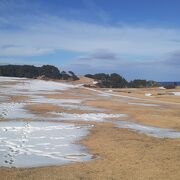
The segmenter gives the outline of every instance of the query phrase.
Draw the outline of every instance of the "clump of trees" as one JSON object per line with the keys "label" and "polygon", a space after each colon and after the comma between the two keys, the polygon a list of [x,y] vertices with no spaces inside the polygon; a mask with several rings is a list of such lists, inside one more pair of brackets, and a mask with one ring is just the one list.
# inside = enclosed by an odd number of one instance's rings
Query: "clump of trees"
{"label": "clump of trees", "polygon": [[68,71],[68,73],[64,71],[61,72],[62,78],[60,79],[65,80],[79,80],[79,79],[72,71]]}
{"label": "clump of trees", "polygon": [[38,67],[31,65],[3,65],[5,66],[0,66],[0,76],[18,77],[35,78],[42,77],[51,79],[55,79],[72,80],[78,80],[79,78],[71,71],[70,70],[67,74],[65,71],[62,72],[61,73],[57,67],[50,65],[43,65],[42,67]]}
{"label": "clump of trees", "polygon": [[129,82],[129,86],[127,87],[138,88],[144,88],[157,87],[158,85],[158,83],[154,81],[150,80],[151,81],[146,80],[136,79],[134,80]]}
{"label": "clump of trees", "polygon": [[90,74],[86,74],[85,77],[88,77],[93,79],[97,81],[98,83],[96,85],[97,87],[106,88],[128,88],[126,87],[135,88],[140,88],[151,87],[155,87],[159,85],[154,81],[149,81],[145,80],[137,79],[134,80],[129,82],[124,78],[120,75],[116,73],[108,74],[103,73],[99,73],[97,74],[93,74],[95,75]]}
{"label": "clump of trees", "polygon": [[88,74],[84,76],[87,77],[92,78],[97,81],[99,82],[95,85],[102,88],[124,88],[128,86],[128,83],[123,77],[116,73],[111,74],[99,73],[94,75]]}

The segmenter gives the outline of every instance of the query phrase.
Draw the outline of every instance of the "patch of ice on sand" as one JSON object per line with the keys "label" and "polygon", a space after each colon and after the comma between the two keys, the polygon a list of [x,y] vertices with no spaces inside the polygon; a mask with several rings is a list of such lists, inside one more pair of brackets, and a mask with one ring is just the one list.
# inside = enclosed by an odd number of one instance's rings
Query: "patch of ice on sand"
{"label": "patch of ice on sand", "polygon": [[84,121],[88,121],[103,122],[107,120],[107,119],[118,118],[123,118],[128,116],[125,114],[113,114],[97,113],[86,113],[82,114],[70,113],[65,113],[51,112],[51,114],[58,115],[59,115],[58,120],[69,120]]}
{"label": "patch of ice on sand", "polygon": [[149,136],[155,137],[158,138],[180,138],[180,132],[178,131],[174,131],[171,129],[161,128],[150,126],[143,125],[132,122],[124,121],[117,121],[113,123],[115,124],[120,128],[126,128],[131,130],[134,131],[145,134]]}
{"label": "patch of ice on sand", "polygon": [[145,93],[145,96],[148,97],[152,96],[152,94],[150,93]]}
{"label": "patch of ice on sand", "polygon": [[35,103],[47,103],[56,105],[60,105],[61,106],[63,104],[78,104],[82,103],[83,100],[81,99],[59,99],[47,98],[43,96],[30,96],[31,98],[30,102]]}
{"label": "patch of ice on sand", "polygon": [[173,92],[172,91],[173,95],[178,96],[180,96],[180,92]]}
{"label": "patch of ice on sand", "polygon": [[8,77],[0,76],[0,82],[12,82],[22,80],[28,79],[26,78],[11,77]]}
{"label": "patch of ice on sand", "polygon": [[17,90],[18,88],[20,89],[24,89],[24,88],[28,90],[37,91],[49,91],[62,90],[66,90],[70,88],[74,88],[76,86],[64,83],[56,82],[49,81],[39,80],[27,80],[22,88],[22,86],[18,86],[17,84]]}
{"label": "patch of ice on sand", "polygon": [[46,103],[51,104],[62,107],[63,108],[69,110],[78,110],[95,111],[104,111],[104,109],[102,109],[90,106],[82,105],[81,103],[87,99],[57,99],[47,98],[43,96],[31,96],[31,98],[30,102],[33,103]]}
{"label": "patch of ice on sand", "polygon": [[127,103],[130,105],[144,106],[151,107],[157,107],[161,105],[156,104],[152,104],[138,103]]}
{"label": "patch of ice on sand", "polygon": [[106,96],[104,97],[108,96],[106,97],[112,97],[110,96],[125,98],[129,99],[142,100],[141,98],[134,97],[128,96],[117,94],[106,92],[95,89],[84,87],[84,89],[85,89],[99,93],[98,95],[101,96]]}
{"label": "patch of ice on sand", "polygon": [[23,118],[32,118],[35,116],[28,111],[22,108],[24,108],[24,105],[26,105],[26,103],[1,103],[0,106],[0,118],[12,119]]}
{"label": "patch of ice on sand", "polygon": [[[59,91],[66,90],[68,89],[77,87],[77,86],[70,84],[66,83],[62,83],[58,82],[48,81],[33,79],[23,79],[19,78],[18,81],[18,83],[14,85],[6,85],[8,84],[3,85],[1,91],[5,91],[8,94],[21,94],[19,93],[28,94],[34,94],[43,93],[47,93],[50,91]],[[9,79],[11,80],[11,78],[6,78],[7,79],[3,81],[5,82],[10,80]]]}
{"label": "patch of ice on sand", "polygon": [[21,168],[55,165],[59,165],[74,162],[79,162],[86,161],[91,159],[91,155],[87,153],[85,148],[75,143],[87,135],[88,131],[91,126],[76,126],[73,124],[68,124],[56,122],[44,122],[39,121],[33,122],[27,122],[10,121],[6,122],[0,122],[0,136],[2,139],[0,141],[1,152],[0,153],[0,166],[7,167],[23,167]]}
{"label": "patch of ice on sand", "polygon": [[3,102],[8,100],[9,98],[6,96],[0,96],[0,102]]}
{"label": "patch of ice on sand", "polygon": [[90,106],[82,105],[78,105],[68,104],[64,104],[61,106],[65,109],[70,110],[75,110],[90,111],[101,112],[106,111],[104,109]]}

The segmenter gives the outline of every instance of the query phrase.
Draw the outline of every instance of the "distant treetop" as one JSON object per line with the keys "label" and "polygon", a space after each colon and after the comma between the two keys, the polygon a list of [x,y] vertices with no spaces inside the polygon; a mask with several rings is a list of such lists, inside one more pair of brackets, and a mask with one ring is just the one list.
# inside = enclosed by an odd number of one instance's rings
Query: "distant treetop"
{"label": "distant treetop", "polygon": [[38,67],[31,65],[2,65],[4,66],[0,66],[0,76],[18,77],[35,78],[41,77],[45,78],[54,79],[73,80],[78,80],[79,78],[71,71],[68,73],[64,72],[66,71],[60,72],[59,69],[57,67],[50,65],[43,65],[42,67]]}
{"label": "distant treetop", "polygon": [[125,88],[127,87],[134,88],[153,87],[158,86],[158,85],[156,81],[151,81],[136,79],[134,80],[129,82],[124,78],[120,75],[116,73],[108,74],[103,73],[99,73],[97,74],[93,74],[95,75],[90,74],[86,74],[85,77],[91,78],[97,81],[98,83],[96,85],[97,87],[108,88]]}

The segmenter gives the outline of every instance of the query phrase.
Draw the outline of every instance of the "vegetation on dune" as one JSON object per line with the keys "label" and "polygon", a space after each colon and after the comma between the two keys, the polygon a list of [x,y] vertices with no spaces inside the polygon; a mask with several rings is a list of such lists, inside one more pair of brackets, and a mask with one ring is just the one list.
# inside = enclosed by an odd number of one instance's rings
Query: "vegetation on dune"
{"label": "vegetation on dune", "polygon": [[127,87],[128,82],[122,77],[118,74],[114,73],[109,75],[110,74],[100,73],[98,74],[93,75],[89,74],[85,75],[85,76],[93,79],[97,81],[99,83],[95,84],[99,87],[104,88],[120,88]]}
{"label": "vegetation on dune", "polygon": [[99,73],[97,74],[93,74],[95,75],[90,74],[86,74],[85,77],[88,77],[93,79],[98,82],[97,83],[96,85],[97,87],[106,88],[124,88],[128,87],[135,88],[152,87],[158,86],[158,84],[154,81],[149,81],[145,80],[137,79],[134,80],[129,82],[124,78],[120,75],[116,73],[108,74],[103,73]]}
{"label": "vegetation on dune", "polygon": [[71,71],[68,72],[68,73],[64,71],[60,72],[58,68],[54,66],[48,65],[43,65],[42,67],[38,67],[31,65],[3,65],[5,66],[0,66],[0,76],[18,77],[35,78],[41,77],[44,78],[55,79],[72,80],[78,80],[79,78]]}
{"label": "vegetation on dune", "polygon": [[146,88],[151,87],[157,87],[158,85],[159,84],[155,81],[149,80],[151,81],[146,80],[136,79],[132,81],[130,81],[128,85],[130,86],[128,87],[137,88],[141,88],[148,87]]}
{"label": "vegetation on dune", "polygon": [[[50,79],[69,80],[73,81],[75,80],[79,80],[79,78],[71,71],[66,72],[64,71],[60,72],[58,68],[54,66],[50,65],[43,65],[42,67],[38,67],[31,65],[2,65],[4,66],[0,66],[0,76],[18,77],[35,78]],[[108,74],[102,73],[98,73],[93,75],[91,74],[86,74],[85,77],[91,78],[98,82],[94,85],[97,87],[104,88],[126,88],[128,87],[133,88],[154,87],[159,85],[154,81],[150,81],[138,79],[128,82],[127,80],[120,75],[116,73]]]}

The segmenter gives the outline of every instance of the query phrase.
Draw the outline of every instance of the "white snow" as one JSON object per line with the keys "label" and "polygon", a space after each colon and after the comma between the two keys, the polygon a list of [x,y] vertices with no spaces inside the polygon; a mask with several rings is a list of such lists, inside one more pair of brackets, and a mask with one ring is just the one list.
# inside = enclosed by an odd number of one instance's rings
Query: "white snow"
{"label": "white snow", "polygon": [[40,103],[45,104],[43,103],[51,104],[62,107],[64,109],[71,110],[73,109],[87,111],[92,111],[101,112],[105,110],[98,108],[89,106],[81,105],[82,99],[53,99],[47,98],[43,96],[38,96],[34,95],[29,97],[33,98],[27,102],[21,103],[12,103],[14,102],[8,103],[1,103],[0,106],[0,118],[11,119],[31,119],[29,118],[37,119],[39,118],[29,111],[25,109],[26,104],[27,105],[40,104]]}
{"label": "white snow", "polygon": [[127,103],[130,105],[144,106],[147,107],[157,107],[161,105],[156,104],[152,104],[138,103]]}
{"label": "white snow", "polygon": [[146,135],[158,138],[180,138],[180,132],[178,131],[173,131],[172,129],[160,128],[151,126],[147,126],[139,124],[133,122],[123,121],[117,121],[113,123],[115,124],[120,128],[126,128],[131,130],[134,131],[145,134]]}
{"label": "white snow", "polygon": [[3,102],[8,100],[9,98],[6,96],[0,96],[0,102]]}
{"label": "white snow", "polygon": [[106,91],[107,92],[103,91],[102,91],[95,89],[85,87],[83,88],[91,91],[92,91],[100,93],[97,95],[102,96],[104,96],[111,97],[111,96],[124,98],[128,99],[143,100],[145,99],[143,99],[134,97],[122,95],[118,94],[110,93]]}
{"label": "white snow", "polygon": [[176,96],[180,96],[180,92],[171,92]]}
{"label": "white snow", "polygon": [[98,83],[97,81],[93,81],[93,83],[94,85]]}
{"label": "white snow", "polygon": [[17,84],[16,88],[19,89],[25,89],[35,91],[51,91],[62,90],[66,90],[70,88],[74,88],[76,86],[72,85],[58,82],[47,81],[41,80],[27,80],[23,86],[18,86]]}
{"label": "white snow", "polygon": [[51,112],[51,114],[58,115],[59,115],[58,120],[70,120],[83,121],[87,121],[102,122],[106,122],[104,121],[109,120],[113,118],[120,118],[129,117],[125,114],[113,114],[97,113],[85,113],[81,114],[71,113],[65,113]]}
{"label": "white snow", "polygon": [[165,88],[162,86],[163,87],[159,87],[159,89],[163,90],[167,89]]}
{"label": "white snow", "polygon": [[51,104],[62,107],[64,109],[71,110],[73,109],[78,110],[95,111],[104,111],[104,109],[94,107],[90,106],[83,105],[82,102],[86,100],[86,98],[82,99],[59,99],[47,98],[43,96],[39,96],[35,95],[37,96],[33,95],[35,96],[30,96],[31,98],[30,102],[33,103],[46,103]]}
{"label": "white snow", "polygon": [[[86,152],[86,149],[79,145],[74,143],[87,135],[90,126],[76,126],[72,124],[57,123],[47,122],[22,122],[12,121],[10,122],[0,122],[0,137],[5,139],[0,139],[0,145],[1,149],[0,156],[0,166],[7,167],[34,167],[52,165],[57,165],[64,164],[76,161],[78,162],[85,161],[91,159],[91,155]],[[42,136],[44,138],[38,138]]]}
{"label": "white snow", "polygon": [[0,106],[0,118],[13,119],[29,118],[33,118],[35,116],[32,114],[28,111],[24,109],[24,105],[26,105],[26,103],[1,103]]}
{"label": "white snow", "polygon": [[82,103],[83,100],[81,99],[59,99],[47,98],[43,96],[39,96],[35,95],[37,96],[30,96],[31,98],[30,102],[33,103],[44,103],[53,104],[58,106],[62,106],[64,104],[78,104]]}
{"label": "white snow", "polygon": [[[32,94],[47,93],[55,91],[60,91],[69,90],[67,89],[78,87],[76,86],[71,84],[63,83],[58,82],[48,81],[33,79],[29,79],[19,78],[17,82],[19,83],[15,84],[7,84],[1,85],[2,89],[1,87],[0,92],[6,92],[6,94],[11,94],[9,95],[18,94]],[[0,77],[3,79],[3,82],[8,82],[14,79],[8,78],[4,78]]]}
{"label": "white snow", "polygon": [[146,98],[147,97],[152,96],[152,94],[150,93],[145,93]]}
{"label": "white snow", "polygon": [[0,82],[12,82],[21,80],[25,80],[28,78],[24,78],[12,77],[8,77],[0,76]]}

